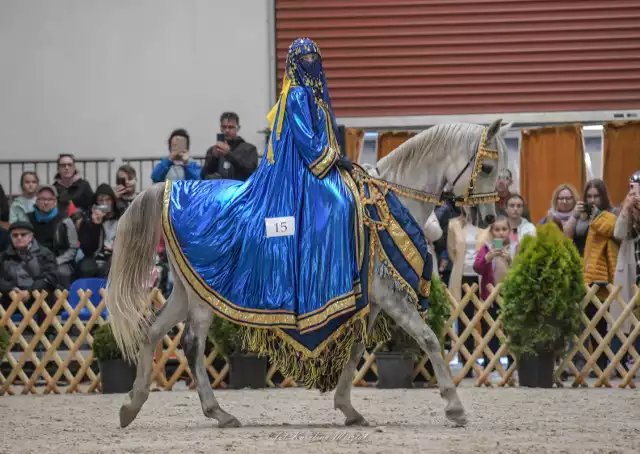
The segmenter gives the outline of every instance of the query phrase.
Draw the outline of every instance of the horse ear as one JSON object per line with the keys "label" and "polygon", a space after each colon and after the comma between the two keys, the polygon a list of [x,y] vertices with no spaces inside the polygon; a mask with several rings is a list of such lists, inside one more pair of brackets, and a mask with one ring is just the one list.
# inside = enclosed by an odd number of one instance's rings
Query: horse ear
{"label": "horse ear", "polygon": [[502,119],[501,118],[496,120],[489,126],[486,137],[486,141],[488,142],[491,140],[499,133],[502,121]]}
{"label": "horse ear", "polygon": [[498,133],[501,137],[505,137],[506,134],[513,124],[513,122],[510,122],[500,128],[498,132]]}

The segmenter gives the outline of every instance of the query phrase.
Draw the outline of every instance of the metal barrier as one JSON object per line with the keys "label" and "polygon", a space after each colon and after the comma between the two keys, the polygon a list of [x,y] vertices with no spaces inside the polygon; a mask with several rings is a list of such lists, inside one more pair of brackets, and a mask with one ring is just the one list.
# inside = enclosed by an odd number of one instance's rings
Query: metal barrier
{"label": "metal barrier", "polygon": [[[0,160],[0,181],[7,196],[11,197],[16,196],[21,194],[20,180],[21,174],[25,171],[33,171],[37,173],[41,184],[53,184],[54,178],[58,171],[57,166],[57,159],[50,160]],[[111,183],[115,182],[115,170],[113,169],[114,159],[100,158],[92,159],[76,159],[76,166],[82,177],[89,182],[94,190],[100,183]]]}

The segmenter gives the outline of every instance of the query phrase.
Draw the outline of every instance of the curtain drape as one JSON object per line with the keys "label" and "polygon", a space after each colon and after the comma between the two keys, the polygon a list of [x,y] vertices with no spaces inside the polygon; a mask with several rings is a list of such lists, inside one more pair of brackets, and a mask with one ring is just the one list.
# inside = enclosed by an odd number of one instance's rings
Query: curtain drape
{"label": "curtain drape", "polygon": [[388,131],[379,134],[377,144],[377,160],[380,160],[407,140],[417,134],[416,132],[402,131]]}
{"label": "curtain drape", "polygon": [[622,204],[628,191],[629,177],[636,171],[640,170],[640,121],[621,121],[619,122],[605,122],[603,132],[603,180],[607,187],[611,202],[615,206]]}
{"label": "curtain drape", "polygon": [[524,198],[530,210],[532,222],[537,223],[546,215],[551,206],[551,199],[553,192],[560,184],[567,183],[573,185],[580,193],[586,184],[586,169],[584,157],[584,146],[582,132],[582,126],[578,124],[563,125],[521,130],[520,182],[521,194]]}
{"label": "curtain drape", "polygon": [[364,130],[359,128],[346,128],[346,141],[347,157],[353,161],[353,162],[358,163],[362,150],[364,134]]}

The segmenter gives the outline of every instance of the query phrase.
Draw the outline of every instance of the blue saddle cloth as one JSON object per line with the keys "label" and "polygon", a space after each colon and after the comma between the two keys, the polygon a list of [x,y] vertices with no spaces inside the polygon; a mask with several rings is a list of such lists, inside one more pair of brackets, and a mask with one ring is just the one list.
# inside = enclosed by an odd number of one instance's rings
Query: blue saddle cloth
{"label": "blue saddle cloth", "polygon": [[[223,218],[218,215],[235,204],[244,205],[243,212],[255,201],[256,194],[247,193],[247,184],[223,180],[205,181],[167,181],[165,188],[163,223],[167,243],[191,287],[215,313],[244,327],[247,348],[268,355],[283,373],[299,378],[309,386],[326,391],[334,388],[353,342],[376,342],[386,340],[379,337],[367,337],[365,323],[360,324],[361,329],[350,329],[355,321],[369,313],[369,290],[374,273],[392,278],[396,288],[404,290],[421,311],[427,310],[432,264],[422,228],[396,195],[392,186],[356,171],[347,175],[341,171],[355,209],[347,227],[353,234],[353,243],[342,243],[339,247],[353,247],[352,263],[324,260],[325,276],[346,275],[348,287],[340,286],[335,279],[318,282],[316,295],[306,294],[304,305],[295,299],[297,286],[304,286],[305,282],[287,281],[286,274],[276,272],[287,268],[289,260],[295,261],[302,245],[295,241],[280,241],[277,248],[254,247],[265,243],[264,233],[256,234],[237,222],[263,226],[265,213],[255,209],[250,209],[259,219],[252,224],[249,217],[235,215],[230,210]],[[380,269],[373,269],[376,257],[381,262]],[[327,302],[328,291],[338,295]],[[325,348],[333,341],[337,343],[337,348]]]}

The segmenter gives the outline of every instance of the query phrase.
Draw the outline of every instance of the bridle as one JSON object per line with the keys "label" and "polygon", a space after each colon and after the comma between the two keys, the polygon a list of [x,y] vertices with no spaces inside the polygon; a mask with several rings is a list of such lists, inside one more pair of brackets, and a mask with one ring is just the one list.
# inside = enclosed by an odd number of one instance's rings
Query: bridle
{"label": "bridle", "polygon": [[478,193],[474,192],[476,180],[482,169],[483,162],[485,158],[498,159],[499,155],[497,150],[488,148],[486,142],[486,136],[487,128],[484,128],[481,134],[481,138],[478,148],[472,155],[464,167],[458,174],[451,185],[453,189],[459,180],[469,167],[474,163],[472,172],[467,186],[465,192],[462,196],[452,197],[443,192],[440,201],[444,202],[448,200],[455,202],[455,206],[474,206],[489,203],[496,203],[499,199],[499,194],[495,191],[484,193]]}

